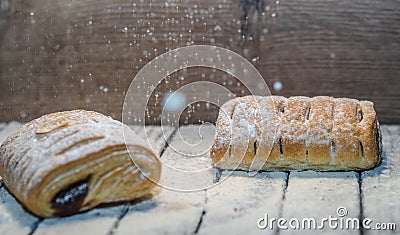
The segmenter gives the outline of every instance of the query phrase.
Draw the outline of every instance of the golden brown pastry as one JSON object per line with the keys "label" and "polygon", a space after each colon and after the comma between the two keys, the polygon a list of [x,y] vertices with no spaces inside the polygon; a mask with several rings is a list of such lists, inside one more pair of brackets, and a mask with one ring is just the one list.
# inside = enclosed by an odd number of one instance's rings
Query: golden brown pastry
{"label": "golden brown pastry", "polygon": [[379,164],[382,150],[380,128],[372,102],[345,98],[337,98],[321,96],[311,98],[299,96],[287,98],[279,96],[248,96],[233,99],[227,102],[221,107],[216,126],[216,137],[210,153],[214,165],[223,169],[260,170],[318,170],[325,171],[362,170],[371,168]]}
{"label": "golden brown pastry", "polygon": [[161,166],[158,158],[140,138],[131,131],[127,136],[125,145],[123,129],[128,127],[117,121],[98,113],[81,110],[76,110],[45,115],[26,124],[14,134],[8,137],[1,147],[0,152],[0,174],[3,178],[4,183],[12,194],[30,211],[36,215],[42,217],[62,216],[72,214],[92,208],[101,203],[131,200],[148,194],[153,187],[155,183],[147,178],[156,179],[160,177]]}

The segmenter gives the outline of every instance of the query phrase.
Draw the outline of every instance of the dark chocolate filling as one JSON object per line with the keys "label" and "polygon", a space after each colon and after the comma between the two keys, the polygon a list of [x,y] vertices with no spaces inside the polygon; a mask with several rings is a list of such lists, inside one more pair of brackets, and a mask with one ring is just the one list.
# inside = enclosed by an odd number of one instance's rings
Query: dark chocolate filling
{"label": "dark chocolate filling", "polygon": [[65,215],[69,215],[75,213],[80,209],[83,202],[88,193],[88,184],[89,178],[79,181],[70,185],[64,189],[58,192],[54,197],[51,202],[51,207],[57,210],[56,215],[61,216]]}

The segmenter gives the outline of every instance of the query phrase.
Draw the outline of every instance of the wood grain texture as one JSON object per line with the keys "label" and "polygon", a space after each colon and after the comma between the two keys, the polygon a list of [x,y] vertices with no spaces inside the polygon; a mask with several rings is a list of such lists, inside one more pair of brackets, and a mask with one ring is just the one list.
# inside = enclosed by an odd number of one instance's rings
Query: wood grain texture
{"label": "wood grain texture", "polygon": [[0,214],[1,218],[0,225],[0,235],[12,235],[29,234],[36,226],[40,221],[40,219],[26,212],[15,198],[10,194],[8,192],[4,185],[0,182]]}
{"label": "wood grain texture", "polygon": [[[348,211],[347,218],[360,218],[360,202],[358,176],[357,172],[323,172],[305,171],[303,172],[294,172],[290,173],[289,182],[283,203],[282,217],[287,219],[296,218],[301,221],[305,218],[314,218],[316,222],[316,226],[320,226],[322,218],[329,218],[329,214],[334,218],[340,218],[337,213],[338,207],[344,207]],[[339,234],[343,232],[340,228],[338,230],[330,228],[328,223],[325,222],[324,229],[314,230],[305,229],[307,234]],[[298,234],[297,230],[291,229],[285,230],[281,229],[279,234]],[[359,234],[359,229],[348,229],[345,234]]]}
{"label": "wood grain texture", "polygon": [[[204,150],[211,144],[207,142],[198,142],[202,140],[213,140],[213,133],[209,127],[201,127],[205,129],[199,129],[199,125],[194,126],[187,126],[179,128],[170,140],[167,148],[161,157],[163,163],[161,184],[172,189],[163,188],[160,193],[150,200],[130,207],[128,212],[120,221],[115,231],[116,234],[193,234],[196,230],[203,212],[206,201],[206,190],[200,190],[193,192],[182,192],[180,186],[189,186],[202,181],[207,185],[211,185],[215,179],[216,175],[215,169],[210,168],[210,174],[206,174],[195,182],[191,176],[190,172],[181,175],[176,175],[167,169],[169,165],[180,169],[189,171],[194,168],[198,170],[204,167],[209,168],[210,165],[209,152]],[[188,149],[188,143],[191,144],[200,143]],[[179,184],[171,184],[171,182],[179,182]],[[187,154],[197,155],[195,156],[188,156]]]}
{"label": "wood grain texture", "polygon": [[[382,126],[383,157],[382,164],[377,168],[362,173],[362,194],[363,216],[365,218],[370,218],[373,222],[369,225],[373,228],[376,228],[376,223],[396,223],[396,229],[399,230],[400,222],[400,202],[399,198],[400,192],[400,165],[399,156],[400,150],[399,146],[400,138],[400,126],[396,125],[392,126]],[[377,229],[366,230],[366,234],[393,234],[393,231],[389,230],[384,231]]]}
{"label": "wood grain texture", "polygon": [[232,171],[223,171],[221,176],[222,182],[216,186],[207,191],[207,198],[205,208],[205,213],[203,217],[201,226],[199,230],[199,234],[275,234],[276,230],[271,229],[262,230],[257,227],[257,222],[259,218],[263,218],[267,212],[270,217],[279,218],[287,177],[287,173],[281,172],[261,172],[255,175],[249,175],[249,173],[244,171],[230,172]]}
{"label": "wood grain texture", "polygon": [[79,214],[63,218],[56,218],[46,219],[40,222],[35,230],[33,234],[37,235],[68,234],[94,234],[92,235],[102,234],[107,235],[110,230],[115,222],[117,221],[119,216],[124,213],[125,208],[126,210],[126,205],[120,205],[115,207],[105,208],[98,208]]}
{"label": "wood grain texture", "polygon": [[[154,0],[141,2],[124,0],[82,1],[40,0],[36,1],[2,0],[2,11],[8,14],[0,19],[3,23],[0,29],[0,120],[5,121],[16,119],[25,121],[53,111],[83,108],[102,112],[120,120],[124,94],[137,71],[154,57],[177,47],[202,44],[222,46],[242,55],[253,63],[259,70],[274,94],[287,96],[300,95],[329,95],[371,100],[375,102],[380,121],[384,123],[400,123],[400,94],[398,90],[400,83],[400,16],[398,0],[340,1],[305,0],[297,1],[270,1],[215,0],[201,1],[187,0],[178,2]],[[196,68],[172,74],[170,78],[172,82],[159,88],[163,95],[166,90],[174,89],[194,80],[209,79],[224,85],[238,95],[244,95],[242,87],[236,86],[236,82],[228,82],[231,78],[209,69]],[[195,124],[199,119],[215,121],[218,109],[213,107],[208,110],[200,109],[190,115],[184,112],[183,119]],[[149,108],[156,115],[161,108],[154,97],[150,99]],[[272,84],[279,80],[284,86],[279,92],[272,89]],[[158,114],[149,122],[159,123]],[[185,82],[179,82],[178,77],[184,73]]]}

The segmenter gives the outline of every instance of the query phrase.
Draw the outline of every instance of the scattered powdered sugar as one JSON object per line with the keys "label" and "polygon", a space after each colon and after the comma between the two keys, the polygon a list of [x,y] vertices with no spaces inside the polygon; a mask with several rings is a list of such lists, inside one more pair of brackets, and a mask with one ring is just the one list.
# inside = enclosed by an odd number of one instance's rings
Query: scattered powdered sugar
{"label": "scattered powdered sugar", "polygon": [[[258,149],[264,147],[261,145],[269,144],[263,140],[272,139],[276,145],[281,137],[285,138],[285,144],[292,144],[304,143],[305,153],[311,143],[319,148],[325,148],[330,152],[332,141],[334,146],[339,149],[343,147],[339,139],[347,136],[352,139],[358,139],[362,142],[369,141],[373,141],[374,138],[365,139],[361,134],[361,130],[366,130],[371,133],[370,128],[374,127],[373,122],[376,115],[371,102],[360,102],[354,99],[336,98],[324,96],[311,98],[305,97],[292,97],[288,99],[276,96],[266,97],[249,96],[245,97],[234,98],[236,105],[232,109],[232,117],[225,115],[219,117],[220,121],[216,124],[216,135],[214,148],[221,146],[251,146],[252,143],[257,140]],[[358,142],[345,145],[352,149],[351,152],[356,152],[360,151]],[[357,118],[357,114],[356,109],[352,107],[362,107],[363,119]],[[258,105],[263,102],[267,103],[270,102],[270,105]],[[367,151],[368,147],[364,147],[364,151]],[[276,135],[273,129],[277,129]],[[359,123],[354,122],[359,119]],[[266,135],[271,135],[269,139]]]}
{"label": "scattered powdered sugar", "polygon": [[251,138],[256,139],[258,138],[258,136],[255,125],[249,125],[248,127],[249,133]]}
{"label": "scattered powdered sugar", "polygon": [[241,102],[237,104],[235,108],[236,109],[241,109],[242,111],[246,111],[247,110],[247,106],[246,103]]}
{"label": "scattered powdered sugar", "polygon": [[[123,132],[123,128],[128,128],[121,123],[98,113],[80,110],[64,112],[61,116],[57,113],[49,114],[28,123],[16,133],[14,139],[6,143],[3,148],[7,160],[1,163],[5,173],[5,183],[15,195],[22,200],[27,200],[35,188],[42,187],[39,191],[44,189],[43,187],[50,189],[55,187],[54,184],[62,180],[67,183],[67,178],[80,173],[86,174],[93,169],[90,168],[101,170],[104,161],[108,159],[114,153],[116,153],[114,159],[125,158],[122,162],[126,161],[129,166],[133,166],[128,156]],[[142,157],[146,151],[136,151],[136,149],[146,149],[146,146],[140,138],[132,133],[127,141],[134,154],[137,152],[141,161],[151,161],[151,156],[144,160]],[[87,164],[82,164],[85,158],[94,154],[99,155]],[[54,177],[53,173],[57,175],[46,185],[43,185],[44,176]],[[70,170],[63,166],[77,164]],[[110,149],[110,151],[104,151],[102,150]],[[114,146],[122,146],[117,148]]]}

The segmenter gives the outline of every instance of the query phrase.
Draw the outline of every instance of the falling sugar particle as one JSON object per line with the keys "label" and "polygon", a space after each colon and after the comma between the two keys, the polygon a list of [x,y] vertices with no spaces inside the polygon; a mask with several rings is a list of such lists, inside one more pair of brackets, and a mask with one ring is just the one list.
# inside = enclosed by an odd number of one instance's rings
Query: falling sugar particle
{"label": "falling sugar particle", "polygon": [[83,78],[82,80],[81,78],[80,83],[84,83],[85,82]]}
{"label": "falling sugar particle", "polygon": [[217,24],[214,28],[215,31],[220,31],[221,29],[222,28],[218,25]]}
{"label": "falling sugar particle", "polygon": [[34,12],[30,12],[30,16],[34,16],[36,14]]}
{"label": "falling sugar particle", "polygon": [[106,93],[110,90],[106,87],[104,87],[103,91]]}
{"label": "falling sugar particle", "polygon": [[122,30],[122,32],[127,32],[128,30],[127,26],[126,28],[125,26]]}
{"label": "falling sugar particle", "polygon": [[283,86],[281,82],[279,81],[275,82],[274,81],[273,88],[276,92],[277,91],[281,90]]}
{"label": "falling sugar particle", "polygon": [[276,17],[276,13],[272,13],[271,16],[272,17]]}
{"label": "falling sugar particle", "polygon": [[330,53],[330,58],[333,58],[331,59],[335,58],[336,54],[335,56],[335,53],[331,52],[333,53]]}
{"label": "falling sugar particle", "polygon": [[260,57],[254,57],[253,59],[252,57],[252,62],[256,62],[259,58]]}
{"label": "falling sugar particle", "polygon": [[29,115],[23,111],[20,113],[20,117],[23,118],[25,118]]}
{"label": "falling sugar particle", "polygon": [[92,20],[88,21],[88,23],[86,24],[91,25],[94,23],[91,21]]}

